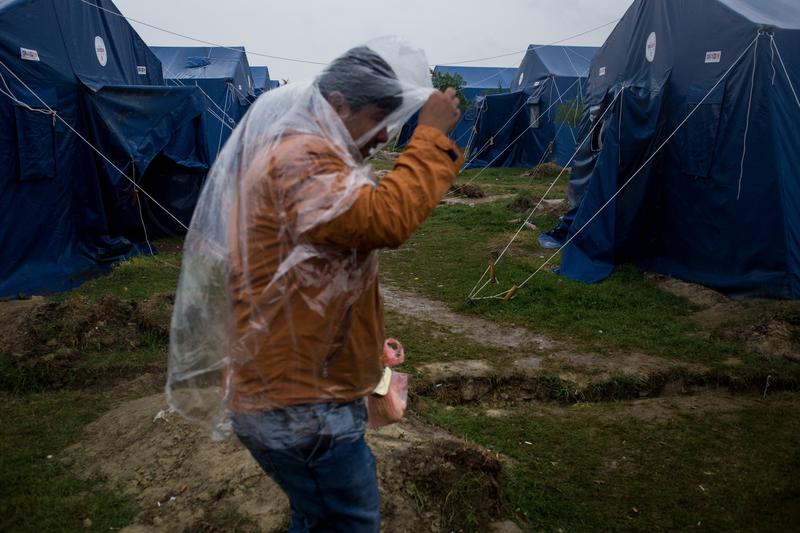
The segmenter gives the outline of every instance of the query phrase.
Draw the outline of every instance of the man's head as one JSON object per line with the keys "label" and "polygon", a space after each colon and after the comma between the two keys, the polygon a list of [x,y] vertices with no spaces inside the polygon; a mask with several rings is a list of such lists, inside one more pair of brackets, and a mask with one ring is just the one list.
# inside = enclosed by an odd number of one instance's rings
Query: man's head
{"label": "man's head", "polygon": [[332,62],[316,80],[321,93],[335,110],[356,142],[362,141],[360,148],[362,156],[368,155],[372,148],[388,140],[388,133],[385,124],[368,138],[363,138],[385,122],[386,118],[403,104],[402,89],[395,73],[388,63],[372,50],[362,46],[350,50]]}

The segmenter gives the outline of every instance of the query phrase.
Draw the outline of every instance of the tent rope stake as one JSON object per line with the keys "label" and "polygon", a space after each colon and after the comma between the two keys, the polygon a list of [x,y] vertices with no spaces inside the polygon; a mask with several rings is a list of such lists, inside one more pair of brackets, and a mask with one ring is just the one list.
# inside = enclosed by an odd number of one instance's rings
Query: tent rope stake
{"label": "tent rope stake", "polygon": [[[621,93],[620,91],[609,104],[595,124],[577,147],[575,151],[565,166],[564,166],[537,203],[520,226],[517,231],[499,255],[494,264],[497,265],[521,232],[528,224],[536,211],[572,162],[575,158],[580,150],[587,140],[591,138],[595,130],[602,122],[605,116],[619,97]],[[469,294],[468,299],[472,300],[489,284],[487,282],[480,286],[488,271],[487,269],[482,275]]]}
{"label": "tent rope stake", "polygon": [[669,142],[727,77],[757,42],[761,35],[760,32],[751,42],[698,103],[686,116],[681,122],[646,160],[589,219],[584,225],[577,229],[563,245],[550,256],[530,275],[520,284],[512,286],[512,289],[491,296],[469,299],[473,300],[505,298],[512,290],[516,292],[523,287],[540,272],[580,234],[585,228],[589,226],[602,211],[615,200],[631,181],[637,177],[641,172]]}

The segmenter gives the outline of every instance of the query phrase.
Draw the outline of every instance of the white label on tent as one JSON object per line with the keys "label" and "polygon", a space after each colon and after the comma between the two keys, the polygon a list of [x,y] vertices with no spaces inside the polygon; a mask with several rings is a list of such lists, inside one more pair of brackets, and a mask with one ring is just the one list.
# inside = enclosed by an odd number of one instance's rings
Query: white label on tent
{"label": "white label on tent", "polygon": [[20,48],[21,54],[21,59],[31,61],[40,61],[39,55],[37,50],[22,48]]}
{"label": "white label on tent", "polygon": [[147,75],[147,67],[145,66],[137,66],[137,73],[140,75]]}
{"label": "white label on tent", "polygon": [[95,49],[98,60],[101,66],[106,67],[108,59],[106,47],[104,41],[100,36],[95,36]]}
{"label": "white label on tent", "polygon": [[536,87],[537,87],[541,85],[541,82],[540,81],[536,81],[533,86]]}
{"label": "white label on tent", "polygon": [[720,63],[722,51],[707,51],[705,57],[705,63]]}
{"label": "white label on tent", "polygon": [[606,67],[604,66],[599,68],[599,76],[601,76],[601,77],[606,75]]}
{"label": "white label on tent", "polygon": [[523,82],[524,76],[524,72],[521,72],[519,78],[519,82],[517,82],[521,85]]}
{"label": "white label on tent", "polygon": [[649,36],[647,40],[646,47],[646,58],[648,62],[653,62],[656,54],[657,40],[656,33],[652,32]]}

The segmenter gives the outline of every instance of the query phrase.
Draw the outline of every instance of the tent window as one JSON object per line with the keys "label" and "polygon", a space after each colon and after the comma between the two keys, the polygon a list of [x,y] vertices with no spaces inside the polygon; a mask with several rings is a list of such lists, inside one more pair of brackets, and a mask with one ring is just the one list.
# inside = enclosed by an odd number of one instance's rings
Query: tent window
{"label": "tent window", "polygon": [[598,152],[602,150],[603,144],[602,136],[604,127],[604,119],[600,119],[601,113],[601,106],[593,106],[589,110],[592,127],[592,131],[591,136],[590,147],[593,152]]}
{"label": "tent window", "polygon": [[53,116],[46,110],[30,110],[21,106],[15,106],[16,126],[19,163],[19,181],[34,181],[51,180],[56,177],[56,129]]}
{"label": "tent window", "polygon": [[539,128],[540,124],[540,104],[536,103],[534,104],[529,104],[530,123],[530,127],[536,129],[534,128]]}

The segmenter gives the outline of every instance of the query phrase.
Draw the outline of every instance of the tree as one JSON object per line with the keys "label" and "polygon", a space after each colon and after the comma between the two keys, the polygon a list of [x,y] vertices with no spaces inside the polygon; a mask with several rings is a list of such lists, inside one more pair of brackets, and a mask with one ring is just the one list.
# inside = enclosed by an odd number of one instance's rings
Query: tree
{"label": "tree", "polygon": [[461,75],[457,74],[443,73],[431,70],[432,81],[435,89],[444,90],[449,87],[452,87],[456,89],[460,104],[463,110],[467,110],[471,104],[464,95],[461,88],[466,85],[466,82]]}

